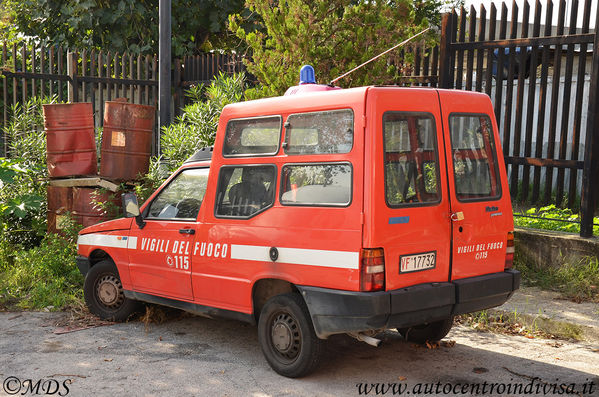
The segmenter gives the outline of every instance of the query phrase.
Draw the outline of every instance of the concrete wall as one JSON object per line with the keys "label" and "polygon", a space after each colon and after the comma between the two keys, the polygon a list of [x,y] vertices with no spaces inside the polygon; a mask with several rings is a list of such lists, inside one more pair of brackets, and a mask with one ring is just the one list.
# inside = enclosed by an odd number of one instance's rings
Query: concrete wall
{"label": "concrete wall", "polygon": [[556,232],[533,229],[529,229],[515,228],[515,246],[517,255],[529,263],[537,265],[539,267],[557,267],[567,262],[574,263],[585,257],[592,256],[599,257],[599,238],[595,237],[591,238],[582,238],[577,234],[572,233]]}

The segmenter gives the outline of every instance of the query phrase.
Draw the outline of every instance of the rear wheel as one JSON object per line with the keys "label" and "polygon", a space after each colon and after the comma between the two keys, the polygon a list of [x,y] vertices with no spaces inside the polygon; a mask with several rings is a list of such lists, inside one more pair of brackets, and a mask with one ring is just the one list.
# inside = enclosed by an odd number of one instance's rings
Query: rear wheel
{"label": "rear wheel", "polygon": [[403,335],[406,340],[413,342],[422,344],[428,341],[432,342],[434,341],[438,341],[447,335],[452,327],[453,323],[453,316],[447,319],[435,322],[423,324],[407,328],[404,328],[397,330]]}
{"label": "rear wheel", "polygon": [[86,276],[84,284],[84,297],[87,306],[92,313],[104,320],[117,321],[126,321],[133,314],[141,308],[141,303],[125,297],[117,268],[110,260],[104,260],[91,267]]}
{"label": "rear wheel", "polygon": [[320,359],[323,345],[323,341],[316,336],[308,310],[301,296],[295,292],[276,296],[267,301],[260,314],[258,325],[258,333],[260,345],[264,355],[270,366],[278,373],[284,376],[294,378],[306,375],[316,368]]}

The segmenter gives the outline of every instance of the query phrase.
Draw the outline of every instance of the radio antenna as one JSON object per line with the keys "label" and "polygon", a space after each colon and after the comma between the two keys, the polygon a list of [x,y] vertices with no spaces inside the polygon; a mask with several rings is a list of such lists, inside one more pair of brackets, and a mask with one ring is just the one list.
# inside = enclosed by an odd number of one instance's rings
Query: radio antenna
{"label": "radio antenna", "polygon": [[393,50],[404,45],[419,36],[431,29],[430,27],[426,29],[407,39],[391,48],[372,58],[342,75],[332,80],[328,85],[333,85],[337,81],[343,78],[373,61]]}

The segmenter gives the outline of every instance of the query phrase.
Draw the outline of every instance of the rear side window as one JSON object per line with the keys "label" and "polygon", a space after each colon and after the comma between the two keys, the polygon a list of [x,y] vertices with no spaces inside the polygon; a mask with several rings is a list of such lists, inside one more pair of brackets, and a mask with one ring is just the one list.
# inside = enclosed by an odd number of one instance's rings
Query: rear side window
{"label": "rear side window", "polygon": [[282,184],[280,202],[284,205],[329,206],[346,206],[350,204],[352,191],[352,168],[350,164],[345,163],[343,164],[313,164],[284,165],[282,172]]}
{"label": "rear side window", "polygon": [[432,115],[425,113],[391,112],[384,112],[383,119],[385,182],[386,203],[391,207],[395,207],[417,203],[431,203],[440,201],[439,175],[435,121]]}
{"label": "rear side window", "polygon": [[353,145],[354,127],[354,118],[352,109],[337,110],[305,113],[293,114],[289,116],[285,124],[286,130],[286,138],[285,153],[290,155],[303,154],[347,153],[351,151]]}
{"label": "rear side window", "polygon": [[462,201],[499,198],[501,194],[496,152],[491,121],[487,115],[462,114],[452,114],[449,119],[456,194],[457,198]]}
{"label": "rear side window", "polygon": [[222,167],[220,171],[218,184],[215,214],[221,217],[239,217],[243,218],[252,216],[271,206],[274,201],[275,190],[276,168],[273,164],[264,166],[250,166]]}
{"label": "rear side window", "polygon": [[278,151],[280,141],[282,120],[280,116],[272,116],[268,117],[264,117],[245,119],[234,119],[229,121],[227,125],[223,150],[224,157],[231,157],[241,155],[275,155]]}

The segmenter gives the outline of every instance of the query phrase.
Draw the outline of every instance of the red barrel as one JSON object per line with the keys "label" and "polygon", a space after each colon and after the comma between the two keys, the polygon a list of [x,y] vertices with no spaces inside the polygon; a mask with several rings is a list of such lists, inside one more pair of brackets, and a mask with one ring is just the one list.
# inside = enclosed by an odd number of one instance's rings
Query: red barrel
{"label": "red barrel", "polygon": [[73,103],[71,104],[49,104],[43,105],[43,110],[47,144],[47,165],[50,178],[72,176],[97,175],[97,162],[92,103]]}
{"label": "red barrel", "polygon": [[66,217],[66,213],[72,211],[73,203],[73,199],[72,192],[73,188],[69,187],[59,187],[51,185],[47,187],[47,229],[49,233],[59,233],[64,227],[64,221]]}
{"label": "red barrel", "polygon": [[155,115],[155,107],[112,101],[106,101],[105,106],[101,154],[100,174],[103,178],[119,181],[130,181],[138,179],[148,172]]}
{"label": "red barrel", "polygon": [[75,221],[85,227],[109,220],[110,218],[109,214],[106,214],[103,209],[100,208],[94,203],[99,201],[104,202],[110,202],[116,205],[118,205],[115,194],[101,189],[86,187],[75,187],[73,190],[73,214]]}

